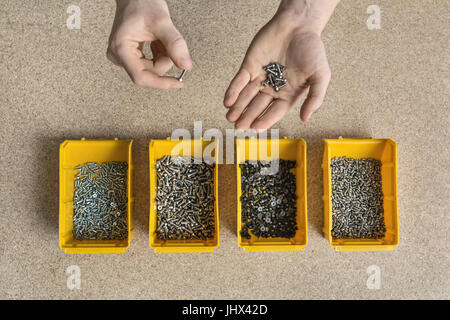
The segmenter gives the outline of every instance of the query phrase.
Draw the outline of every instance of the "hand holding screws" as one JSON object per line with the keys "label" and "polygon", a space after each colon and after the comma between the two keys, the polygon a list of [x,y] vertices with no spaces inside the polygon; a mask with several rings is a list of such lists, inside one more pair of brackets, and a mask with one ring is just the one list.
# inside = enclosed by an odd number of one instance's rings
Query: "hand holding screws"
{"label": "hand holding screws", "polygon": [[284,77],[283,73],[285,70],[285,66],[282,65],[278,63],[272,63],[262,68],[267,72],[267,77],[265,81],[262,82],[263,87],[270,86],[277,92],[286,85],[287,81]]}

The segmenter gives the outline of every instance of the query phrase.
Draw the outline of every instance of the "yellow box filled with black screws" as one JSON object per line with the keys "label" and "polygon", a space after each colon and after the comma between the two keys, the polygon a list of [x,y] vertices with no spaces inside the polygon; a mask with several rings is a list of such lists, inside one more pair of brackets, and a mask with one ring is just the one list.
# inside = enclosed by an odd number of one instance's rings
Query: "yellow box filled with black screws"
{"label": "yellow box filled with black screws", "polygon": [[150,187],[149,246],[157,252],[211,252],[218,247],[219,240],[218,197],[218,155],[219,141],[206,141],[202,139],[188,140],[173,140],[169,138],[165,140],[151,140],[149,147]]}
{"label": "yellow box filled with black screws", "polygon": [[129,247],[132,237],[133,230],[132,225],[132,176],[133,170],[131,149],[133,140],[88,140],[84,139],[78,140],[66,140],[60,146],[60,204],[59,227],[59,246],[67,253],[122,253]]}
{"label": "yellow box filled with black screws", "polygon": [[238,244],[246,251],[284,251],[301,250],[307,243],[307,201],[306,178],[306,142],[302,139],[260,139],[262,138],[236,139],[236,156],[238,213],[237,226]]}

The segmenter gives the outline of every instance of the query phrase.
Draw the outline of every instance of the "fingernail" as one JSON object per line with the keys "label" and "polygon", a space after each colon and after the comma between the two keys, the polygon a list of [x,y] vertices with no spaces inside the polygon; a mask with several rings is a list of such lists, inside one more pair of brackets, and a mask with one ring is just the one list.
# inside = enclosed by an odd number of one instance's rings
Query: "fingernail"
{"label": "fingernail", "polygon": [[182,68],[187,69],[191,68],[192,66],[191,60],[187,57],[183,57],[180,61],[180,64]]}
{"label": "fingernail", "polygon": [[250,127],[250,129],[255,131],[255,132],[259,134],[260,133],[266,130],[267,129],[260,128]]}

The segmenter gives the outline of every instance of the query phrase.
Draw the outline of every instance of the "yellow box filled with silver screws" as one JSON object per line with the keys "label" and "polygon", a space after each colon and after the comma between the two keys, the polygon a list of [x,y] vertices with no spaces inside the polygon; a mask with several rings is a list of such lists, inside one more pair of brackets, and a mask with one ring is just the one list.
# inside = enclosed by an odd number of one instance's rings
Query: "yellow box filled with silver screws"
{"label": "yellow box filled with silver screws", "polygon": [[323,167],[324,200],[324,224],[323,231],[331,246],[340,251],[376,251],[391,250],[398,245],[399,237],[397,176],[397,144],[391,139],[359,138],[361,139],[339,137],[338,139],[325,139],[322,169]]}
{"label": "yellow box filled with silver screws", "polygon": [[184,140],[173,140],[169,138],[165,140],[152,140],[149,146],[150,188],[149,246],[157,252],[211,252],[218,247],[219,240],[218,197],[218,155],[219,141],[206,141],[202,139]]}

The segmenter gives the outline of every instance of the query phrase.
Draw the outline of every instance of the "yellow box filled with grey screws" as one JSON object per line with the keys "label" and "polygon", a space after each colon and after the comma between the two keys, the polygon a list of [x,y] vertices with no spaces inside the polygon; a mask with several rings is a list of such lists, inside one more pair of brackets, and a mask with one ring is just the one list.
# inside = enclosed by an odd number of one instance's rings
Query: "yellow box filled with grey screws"
{"label": "yellow box filled with grey screws", "polygon": [[132,220],[132,207],[133,203],[132,190],[132,182],[133,170],[131,149],[133,140],[88,140],[84,139],[78,140],[66,140],[60,146],[60,203],[59,226],[59,246],[67,253],[123,253],[129,246],[133,235]]}

